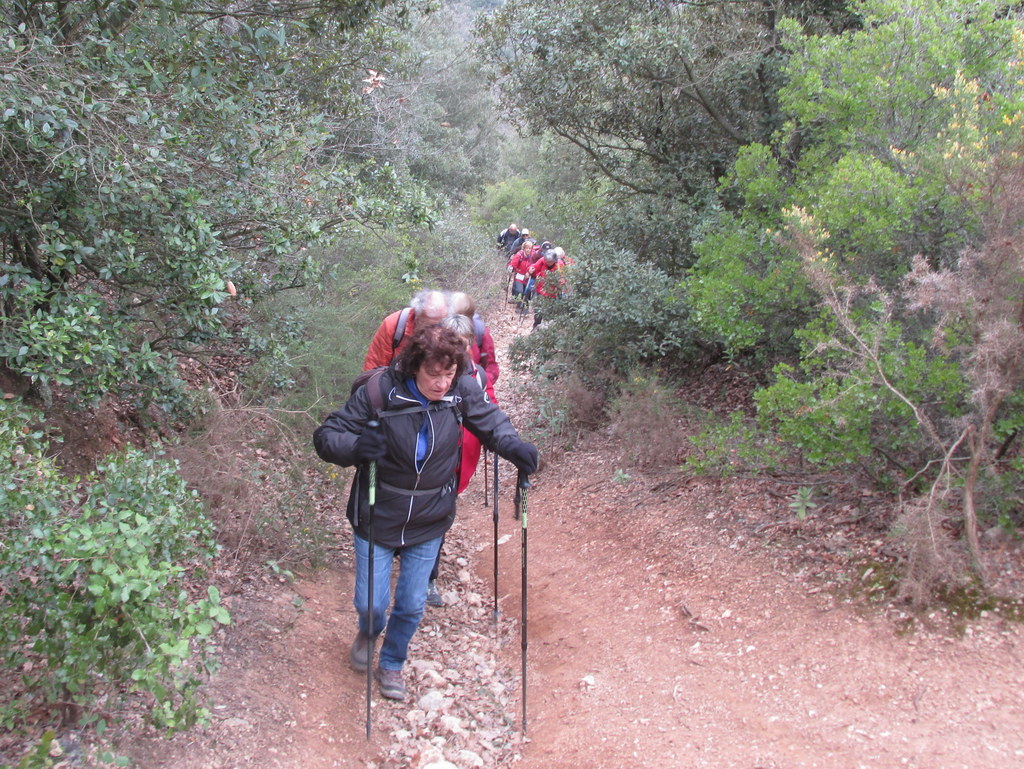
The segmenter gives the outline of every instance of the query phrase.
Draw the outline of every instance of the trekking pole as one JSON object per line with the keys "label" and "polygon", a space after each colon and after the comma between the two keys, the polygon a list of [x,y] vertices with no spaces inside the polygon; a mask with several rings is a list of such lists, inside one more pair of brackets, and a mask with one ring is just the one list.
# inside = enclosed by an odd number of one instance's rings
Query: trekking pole
{"label": "trekking pole", "polygon": [[516,503],[521,521],[521,564],[522,568],[521,583],[521,642],[522,680],[522,732],[525,736],[527,729],[527,649],[528,645],[527,626],[527,491],[531,486],[527,474],[520,470],[517,483]]}
{"label": "trekking pole", "polygon": [[[493,624],[497,624],[499,614],[498,607],[498,530],[499,516],[498,493],[499,484],[498,477],[498,454],[494,453],[493,510],[492,516],[494,537],[493,552],[494,594],[494,606],[492,614],[492,620]],[[485,475],[488,470],[485,463]]]}
{"label": "trekking pole", "polygon": [[485,507],[489,505],[488,498],[488,487],[489,483],[488,474],[488,450],[484,447],[483,454],[483,459],[484,471],[483,475],[484,487],[484,501],[483,503]]}
{"label": "trekking pole", "polygon": [[513,275],[513,271],[510,271],[507,278],[505,294],[505,301],[504,306],[506,309],[508,304],[509,298],[509,293],[510,287],[512,280]]}
{"label": "trekking pole", "polygon": [[[368,521],[367,613],[368,656],[367,662],[366,699],[366,735],[368,742],[371,738],[372,726],[371,710],[372,696],[372,675],[375,625],[373,607],[374,583],[374,518],[377,475],[377,461],[370,461],[368,469],[368,500],[369,504]],[[379,424],[376,420],[370,420],[367,424],[367,429],[376,429]]]}

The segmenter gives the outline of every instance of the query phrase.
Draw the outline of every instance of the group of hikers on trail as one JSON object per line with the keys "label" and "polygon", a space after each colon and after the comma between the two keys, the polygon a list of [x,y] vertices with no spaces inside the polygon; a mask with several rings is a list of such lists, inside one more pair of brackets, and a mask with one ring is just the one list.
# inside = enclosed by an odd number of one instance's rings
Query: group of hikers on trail
{"label": "group of hikers on trail", "polygon": [[[377,637],[384,634],[374,674],[382,697],[403,701],[408,693],[402,673],[409,646],[428,604],[445,605],[435,585],[443,540],[455,518],[457,496],[469,485],[483,446],[514,465],[524,477],[536,472],[540,456],[535,446],[523,440],[498,405],[493,388],[499,374],[493,339],[465,292],[417,291],[409,306],[386,316],[374,335],[349,399],[316,429],[312,440],[320,459],[344,467],[357,466],[348,499],[347,516],[353,528],[355,560],[354,604],[359,624],[349,654],[352,668],[367,674],[367,733],[369,737],[369,682]],[[400,563],[393,598],[390,591],[394,561]]]}
{"label": "group of hikers on trail", "polygon": [[[526,228],[520,229],[516,223],[512,223],[497,236],[497,247],[505,255],[511,286],[511,296],[516,306],[521,312],[527,310],[536,294],[551,299],[563,297],[565,290],[564,269],[568,262],[565,250],[546,240],[538,242]],[[534,328],[542,322],[542,311],[534,309]]]}

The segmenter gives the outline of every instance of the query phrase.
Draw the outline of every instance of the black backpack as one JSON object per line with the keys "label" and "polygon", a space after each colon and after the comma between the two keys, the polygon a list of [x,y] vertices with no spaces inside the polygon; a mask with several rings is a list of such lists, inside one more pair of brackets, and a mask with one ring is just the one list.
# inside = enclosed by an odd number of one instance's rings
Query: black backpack
{"label": "black backpack", "polygon": [[382,411],[384,398],[382,390],[381,377],[389,366],[379,366],[361,372],[353,381],[350,392],[350,396],[356,392],[362,385],[367,385],[369,398],[375,412],[379,414]]}

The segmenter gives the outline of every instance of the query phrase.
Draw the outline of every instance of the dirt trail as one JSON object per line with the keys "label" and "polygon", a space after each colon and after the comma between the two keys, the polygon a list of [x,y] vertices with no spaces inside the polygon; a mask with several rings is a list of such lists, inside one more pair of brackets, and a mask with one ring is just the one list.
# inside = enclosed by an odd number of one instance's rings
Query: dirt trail
{"label": "dirt trail", "polygon": [[[900,635],[893,620],[840,597],[794,567],[785,551],[730,524],[740,506],[785,505],[762,494],[757,485],[647,476],[630,469],[631,481],[615,482],[620,453],[612,437],[595,433],[579,449],[550,459],[529,494],[528,739],[520,735],[520,526],[511,516],[511,467],[502,461],[499,549],[500,622],[492,625],[492,520],[479,475],[460,501],[459,519],[446,542],[442,578],[449,606],[428,610],[407,666],[412,693],[408,704],[384,703],[374,691],[374,740],[366,742],[364,678],[348,669],[345,656],[353,631],[351,555],[342,518],[335,527],[344,534],[337,568],[290,583],[272,580],[239,586],[229,599],[236,622],[222,639],[223,667],[209,686],[216,707],[210,727],[164,741],[139,732],[125,748],[143,769],[205,767],[486,767],[518,765],[526,769],[620,769],[630,767],[796,768],[890,767],[1000,769],[1024,765],[1024,635],[1020,626],[989,617],[971,624],[961,636],[929,629]],[[529,332],[510,313],[489,319],[504,365],[497,395],[516,423],[526,404],[517,403],[504,351],[515,334]],[[313,481],[311,489],[342,507],[344,489]]]}

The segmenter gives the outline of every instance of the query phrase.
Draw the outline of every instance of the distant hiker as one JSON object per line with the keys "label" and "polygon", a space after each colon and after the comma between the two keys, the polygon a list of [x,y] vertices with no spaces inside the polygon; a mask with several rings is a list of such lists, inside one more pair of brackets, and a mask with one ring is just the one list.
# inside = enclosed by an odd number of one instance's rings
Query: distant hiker
{"label": "distant hiker", "polygon": [[526,240],[530,240],[532,242],[536,242],[531,236],[529,229],[524,228],[521,232],[520,237],[512,243],[510,254],[513,254],[520,250],[523,244]]}
{"label": "distant hiker", "polygon": [[519,227],[516,223],[512,223],[497,236],[497,246],[507,259],[513,252],[513,245],[520,237]]}
{"label": "distant hiker", "polygon": [[449,310],[446,297],[442,292],[434,290],[421,290],[414,295],[408,307],[390,314],[384,319],[372,338],[364,360],[363,371],[380,366],[388,365],[397,355],[419,327],[438,323],[449,314]]}
{"label": "distant hiker", "polygon": [[[565,287],[564,269],[566,265],[565,252],[561,247],[555,247],[547,252],[540,260],[532,265],[528,271],[532,279],[535,291],[540,296],[550,299],[560,298],[564,295]],[[534,328],[541,323],[543,311],[542,306],[534,311]]]}
{"label": "distant hiker", "polygon": [[527,241],[520,250],[511,256],[510,265],[513,272],[512,297],[517,306],[522,310],[522,305],[530,300],[527,290],[529,278],[529,270],[532,265],[532,241]]}
{"label": "distant hiker", "polygon": [[[536,471],[539,456],[536,447],[522,440],[504,413],[486,398],[478,383],[463,375],[467,362],[463,340],[451,330],[433,324],[419,330],[379,378],[359,387],[342,407],[329,415],[313,435],[314,448],[322,460],[346,467],[359,465],[352,482],[346,513],[354,531],[355,569],[354,605],[358,616],[358,630],[349,652],[353,668],[366,672],[373,660],[375,639],[386,629],[375,676],[382,696],[402,701],[407,693],[401,670],[407,658],[409,644],[423,616],[428,579],[442,539],[455,518],[458,451],[463,425],[495,452],[529,475]],[[368,487],[370,462],[374,465],[377,491],[372,507]],[[375,409],[368,388],[379,385],[383,408]],[[393,604],[391,598],[391,574],[396,557],[400,562]],[[373,568],[373,596],[369,595],[369,568]],[[367,536],[373,530],[373,558]]]}
{"label": "distant hiker", "polygon": [[[467,488],[478,466],[481,452],[481,443],[472,432],[464,427],[462,436],[461,459],[458,472],[457,494],[461,494]],[[472,321],[466,315],[457,313],[449,316],[441,322],[441,326],[456,333],[464,343],[467,351],[475,344],[475,334]],[[485,394],[486,400],[497,405],[497,400],[491,383],[484,368],[471,360],[467,362],[466,376],[475,380]],[[429,578],[426,597],[427,605],[439,607],[445,604],[437,588],[436,582],[438,578],[443,540]],[[453,305],[456,298],[453,294]]]}
{"label": "distant hiker", "polygon": [[487,376],[492,387],[497,382],[499,375],[499,370],[493,338],[483,319],[476,312],[475,302],[464,292],[453,292],[449,298],[449,306],[451,313],[467,316],[472,322],[473,338],[469,353],[473,362],[481,366],[486,370]]}

